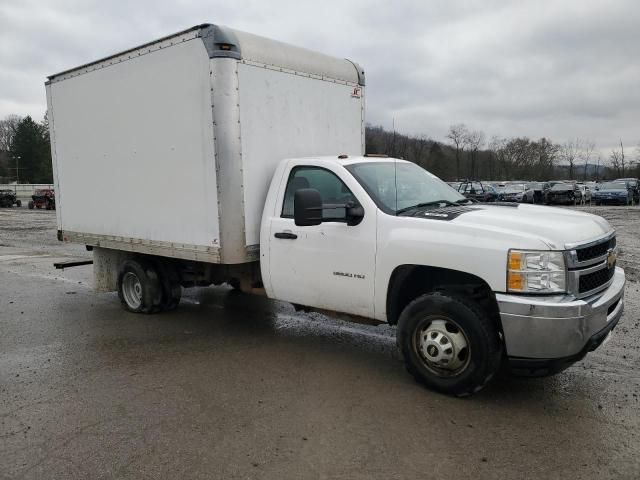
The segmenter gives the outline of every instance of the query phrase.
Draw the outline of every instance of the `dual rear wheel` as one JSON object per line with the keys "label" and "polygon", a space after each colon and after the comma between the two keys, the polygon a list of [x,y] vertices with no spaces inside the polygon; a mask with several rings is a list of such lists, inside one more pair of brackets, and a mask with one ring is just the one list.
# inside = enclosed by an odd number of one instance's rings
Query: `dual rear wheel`
{"label": "dual rear wheel", "polygon": [[123,306],[130,312],[147,314],[176,309],[180,301],[182,290],[177,275],[171,266],[157,264],[145,259],[130,259],[123,262],[120,268],[117,284],[118,295]]}

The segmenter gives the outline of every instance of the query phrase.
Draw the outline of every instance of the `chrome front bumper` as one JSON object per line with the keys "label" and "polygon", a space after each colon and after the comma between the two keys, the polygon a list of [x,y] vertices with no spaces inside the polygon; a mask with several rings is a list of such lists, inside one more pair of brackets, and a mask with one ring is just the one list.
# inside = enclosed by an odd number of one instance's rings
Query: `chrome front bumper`
{"label": "chrome front bumper", "polygon": [[623,312],[625,277],[623,269],[617,267],[610,285],[607,289],[589,297],[577,300],[572,296],[563,296],[541,297],[504,294],[496,294],[502,324],[507,355],[511,358],[515,357],[523,359],[539,360],[572,358],[579,359],[587,350],[596,348],[600,343],[594,344],[593,339],[604,339],[608,333],[617,323]]}

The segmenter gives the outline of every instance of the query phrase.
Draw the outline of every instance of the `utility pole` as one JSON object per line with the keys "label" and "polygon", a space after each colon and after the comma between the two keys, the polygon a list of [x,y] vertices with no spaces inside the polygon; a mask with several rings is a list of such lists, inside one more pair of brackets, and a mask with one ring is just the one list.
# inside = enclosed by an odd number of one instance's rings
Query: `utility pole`
{"label": "utility pole", "polygon": [[20,155],[17,155],[14,157],[16,166],[13,168],[9,168],[9,170],[15,170],[16,172],[16,184],[14,188],[14,189],[17,194],[17,186],[20,182],[19,173],[20,169],[19,164],[21,157]]}

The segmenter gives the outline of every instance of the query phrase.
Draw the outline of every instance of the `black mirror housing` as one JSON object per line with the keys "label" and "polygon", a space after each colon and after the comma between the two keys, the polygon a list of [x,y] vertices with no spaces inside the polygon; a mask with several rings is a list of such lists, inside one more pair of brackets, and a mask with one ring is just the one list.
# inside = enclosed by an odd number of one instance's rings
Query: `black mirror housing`
{"label": "black mirror housing", "polygon": [[348,205],[346,208],[346,217],[348,226],[353,226],[357,225],[361,222],[364,217],[365,212],[363,207],[359,205]]}
{"label": "black mirror housing", "polygon": [[323,211],[322,206],[322,199],[318,190],[310,188],[297,189],[294,195],[294,221],[296,226],[312,226],[322,224],[322,215]]}

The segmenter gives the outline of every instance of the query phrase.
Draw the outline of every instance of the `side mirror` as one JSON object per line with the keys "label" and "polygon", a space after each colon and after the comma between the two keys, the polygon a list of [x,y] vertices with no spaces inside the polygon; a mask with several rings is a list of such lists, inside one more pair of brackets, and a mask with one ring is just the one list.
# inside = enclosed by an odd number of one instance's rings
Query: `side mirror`
{"label": "side mirror", "polygon": [[318,190],[309,188],[295,190],[294,199],[294,220],[296,226],[312,226],[322,224],[322,199]]}
{"label": "side mirror", "polygon": [[346,217],[348,226],[353,226],[357,225],[361,222],[364,217],[365,212],[363,207],[359,205],[355,205],[349,204],[346,208]]}

